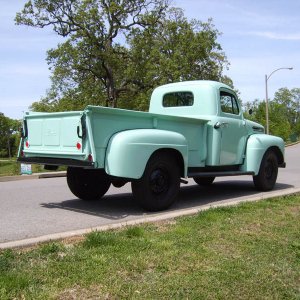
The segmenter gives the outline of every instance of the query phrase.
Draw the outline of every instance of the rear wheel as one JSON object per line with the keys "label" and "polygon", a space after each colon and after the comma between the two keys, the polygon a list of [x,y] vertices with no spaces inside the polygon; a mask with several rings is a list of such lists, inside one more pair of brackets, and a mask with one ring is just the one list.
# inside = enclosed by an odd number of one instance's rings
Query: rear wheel
{"label": "rear wheel", "polygon": [[211,185],[215,179],[215,177],[193,177],[194,180],[198,185],[207,186]]}
{"label": "rear wheel", "polygon": [[105,172],[104,170],[100,169],[86,169],[80,168],[68,167],[67,172],[67,182],[70,189],[73,194],[77,197],[83,200],[96,200],[101,198],[108,190],[111,184],[109,176]]}
{"label": "rear wheel", "polygon": [[149,211],[158,211],[166,209],[174,203],[178,194],[180,186],[180,173],[178,164],[176,159],[166,153],[157,153],[151,157],[147,164],[145,171],[141,179],[132,182],[132,190],[134,198],[138,201],[143,208]]}
{"label": "rear wheel", "polygon": [[278,169],[278,162],[276,154],[272,151],[267,151],[264,155],[262,160],[261,163],[258,175],[254,176],[253,177],[254,184],[257,189],[261,191],[267,191],[272,190],[275,184],[277,179]]}

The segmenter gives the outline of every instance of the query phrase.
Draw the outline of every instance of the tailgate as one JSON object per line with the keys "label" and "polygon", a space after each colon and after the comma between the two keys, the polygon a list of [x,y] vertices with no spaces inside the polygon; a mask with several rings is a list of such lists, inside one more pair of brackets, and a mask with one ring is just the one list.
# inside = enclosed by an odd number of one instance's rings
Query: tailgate
{"label": "tailgate", "polygon": [[43,164],[58,165],[91,166],[93,165],[90,153],[90,149],[88,141],[85,137],[86,135],[85,116],[83,112],[63,112],[61,113],[27,113],[24,118],[24,124],[18,160],[22,162]]}

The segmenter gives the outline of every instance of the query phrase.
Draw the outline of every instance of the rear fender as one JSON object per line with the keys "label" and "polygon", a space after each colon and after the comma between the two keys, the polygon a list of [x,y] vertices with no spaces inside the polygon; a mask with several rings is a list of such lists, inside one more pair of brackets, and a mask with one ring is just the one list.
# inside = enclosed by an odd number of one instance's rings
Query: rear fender
{"label": "rear fender", "polygon": [[249,172],[254,172],[256,176],[259,171],[260,166],[263,156],[269,149],[273,149],[279,160],[281,164],[284,162],[284,155],[285,147],[284,142],[281,138],[274,136],[263,134],[255,134],[250,136],[247,143],[246,151],[246,155],[244,163],[242,166],[242,171]]}
{"label": "rear fender", "polygon": [[154,129],[135,129],[121,132],[114,134],[110,140],[107,149],[105,161],[105,170],[108,175],[134,179],[138,179],[142,177],[147,163],[152,154],[158,150],[163,149],[172,149],[172,151],[176,150],[182,156],[184,165],[184,177],[187,173],[187,167],[188,151],[187,142],[184,136],[176,132]]}

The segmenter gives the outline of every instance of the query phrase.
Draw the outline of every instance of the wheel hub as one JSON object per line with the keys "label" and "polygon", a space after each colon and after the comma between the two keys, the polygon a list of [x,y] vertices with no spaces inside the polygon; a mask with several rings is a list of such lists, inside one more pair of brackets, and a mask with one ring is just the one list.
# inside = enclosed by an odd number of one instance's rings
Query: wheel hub
{"label": "wheel hub", "polygon": [[268,179],[272,178],[274,170],[274,168],[272,162],[268,161],[267,165],[266,163],[265,172],[266,178]]}
{"label": "wheel hub", "polygon": [[169,184],[168,177],[167,173],[165,172],[161,169],[157,169],[153,171],[150,177],[150,183],[151,189],[154,193],[159,194],[165,192],[168,188]]}

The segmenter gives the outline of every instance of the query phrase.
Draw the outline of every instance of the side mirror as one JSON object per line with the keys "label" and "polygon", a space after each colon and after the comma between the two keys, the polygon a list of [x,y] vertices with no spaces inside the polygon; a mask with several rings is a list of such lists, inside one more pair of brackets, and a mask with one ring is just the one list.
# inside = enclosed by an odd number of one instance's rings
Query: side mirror
{"label": "side mirror", "polygon": [[248,110],[249,115],[252,115],[253,113],[253,109],[249,109],[249,112]]}

